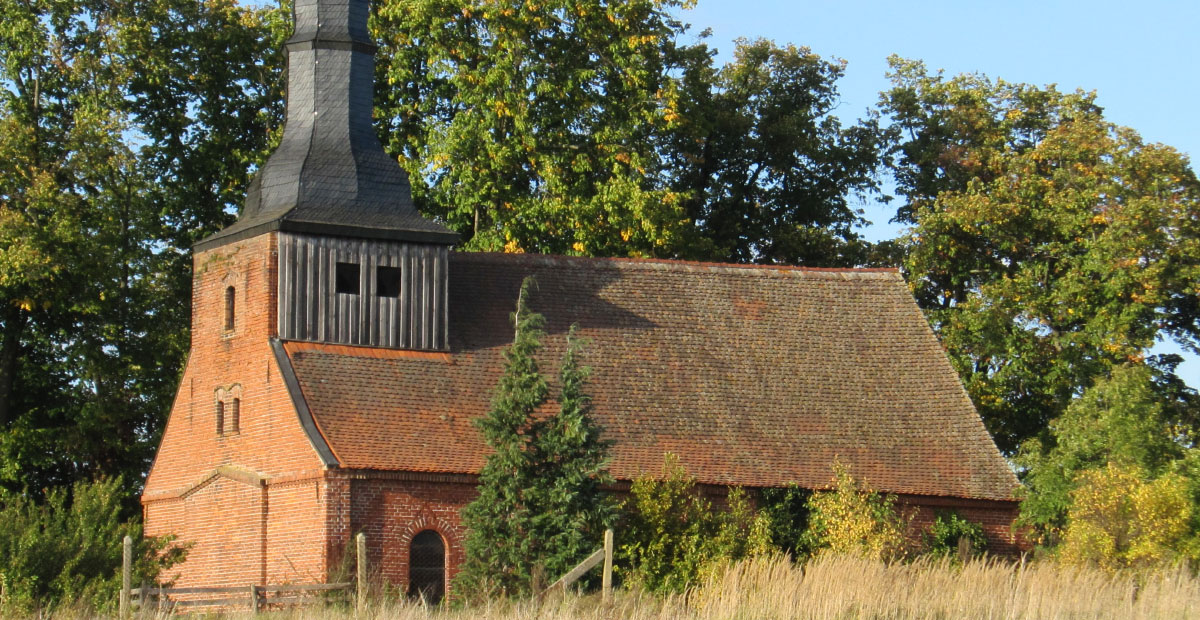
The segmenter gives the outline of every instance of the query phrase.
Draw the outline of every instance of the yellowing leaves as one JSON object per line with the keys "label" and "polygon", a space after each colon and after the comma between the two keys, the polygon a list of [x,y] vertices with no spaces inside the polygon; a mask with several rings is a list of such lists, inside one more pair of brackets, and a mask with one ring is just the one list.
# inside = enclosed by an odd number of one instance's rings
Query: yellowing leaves
{"label": "yellowing leaves", "polygon": [[908,544],[905,534],[908,522],[894,510],[894,497],[881,496],[861,486],[842,464],[834,461],[834,490],[815,493],[809,500],[809,527],[805,537],[814,549],[886,560],[896,559],[904,555]]}
{"label": "yellowing leaves", "polygon": [[1171,472],[1155,479],[1148,479],[1141,467],[1110,464],[1103,469],[1087,471],[1079,476],[1079,486],[1071,495],[1072,501],[1061,556],[1065,562],[1080,564],[1095,564],[1108,570],[1131,567],[1162,565],[1176,560],[1184,538],[1188,535],[1192,509],[1186,479]]}

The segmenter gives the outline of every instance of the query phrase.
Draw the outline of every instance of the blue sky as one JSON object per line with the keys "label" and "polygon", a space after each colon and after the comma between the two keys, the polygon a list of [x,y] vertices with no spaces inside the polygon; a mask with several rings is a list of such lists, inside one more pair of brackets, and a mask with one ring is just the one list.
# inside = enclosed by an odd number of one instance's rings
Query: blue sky
{"label": "blue sky", "polygon": [[[693,34],[711,28],[710,46],[718,48],[720,60],[729,60],[735,38],[763,38],[806,46],[821,56],[846,59],[846,75],[839,84],[842,101],[838,115],[848,122],[859,117],[877,101],[878,93],[888,87],[886,58],[891,54],[924,61],[931,70],[942,69],[948,74],[975,72],[1010,81],[1040,85],[1055,84],[1061,90],[1095,91],[1109,121],[1136,129],[1146,141],[1167,143],[1195,159],[1200,157],[1200,3],[1158,0],[1069,2],[1060,0],[924,1],[835,0],[831,2],[802,2],[795,0],[700,0],[695,9],[678,12],[681,20],[692,25]],[[900,228],[887,222],[893,213],[881,205],[864,205],[867,217],[875,224],[862,232],[871,240],[897,236]],[[1179,373],[1192,387],[1200,388],[1200,359],[1190,355]],[[1179,350],[1168,343],[1157,348],[1161,351]]]}

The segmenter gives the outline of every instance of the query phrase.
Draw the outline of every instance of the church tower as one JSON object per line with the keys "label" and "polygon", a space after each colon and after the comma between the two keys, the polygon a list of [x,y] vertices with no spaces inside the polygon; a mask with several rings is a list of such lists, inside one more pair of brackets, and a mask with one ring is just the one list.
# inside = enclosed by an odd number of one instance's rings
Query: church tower
{"label": "church tower", "polygon": [[372,127],[374,47],[367,32],[368,0],[294,0],[295,34],[286,43],[288,74],[286,123],[280,145],[253,179],[239,220],[194,246],[191,350],[143,497],[147,535],[170,534],[193,544],[178,585],[233,585],[325,581],[350,540],[350,524],[344,517],[351,479],[339,473],[339,460],[307,406],[286,351],[287,346],[324,347],[367,355],[442,356],[448,351],[448,255],[458,235],[416,212],[406,174],[382,148]]}
{"label": "church tower", "polygon": [[252,181],[241,217],[236,223],[196,244],[197,253],[274,232],[278,262],[275,336],[285,340],[424,350],[447,349],[447,262],[449,249],[458,235],[419,214],[413,204],[407,176],[395,160],[385,153],[372,127],[374,62],[375,47],[367,32],[368,0],[295,0],[294,7],[295,31],[286,44],[288,69],[285,128],[280,145]]}

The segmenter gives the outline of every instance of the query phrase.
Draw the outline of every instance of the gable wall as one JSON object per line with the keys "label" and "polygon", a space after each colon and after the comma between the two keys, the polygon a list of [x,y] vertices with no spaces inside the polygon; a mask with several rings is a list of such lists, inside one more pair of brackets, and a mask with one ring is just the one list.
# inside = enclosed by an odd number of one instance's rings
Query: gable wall
{"label": "gable wall", "polygon": [[[196,542],[186,562],[177,568],[181,585],[244,585],[269,580],[303,581],[324,580],[325,560],[320,541],[324,539],[323,465],[301,426],[268,340],[275,335],[277,270],[276,236],[273,232],[197,253],[194,259],[192,337],[190,355],[142,498],[147,535],[174,534],[180,542]],[[231,405],[226,404],[226,434],[217,435],[217,400],[223,395],[240,399],[239,433],[231,432]],[[225,295],[228,286],[235,288],[235,329],[225,330]],[[247,484],[254,486],[254,502],[231,499]],[[222,549],[236,539],[243,550],[235,562]],[[228,474],[211,481],[218,468],[225,468]],[[254,565],[253,571],[237,563],[244,561]],[[212,536],[233,536],[223,543]],[[227,490],[235,495],[225,496],[216,490]]]}

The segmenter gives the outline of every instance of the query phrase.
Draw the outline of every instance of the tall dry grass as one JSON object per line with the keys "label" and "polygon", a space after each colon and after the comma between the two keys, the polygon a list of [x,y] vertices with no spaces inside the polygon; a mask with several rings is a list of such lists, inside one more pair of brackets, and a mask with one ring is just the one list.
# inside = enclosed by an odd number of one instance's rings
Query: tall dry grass
{"label": "tall dry grass", "polygon": [[[603,606],[598,596],[561,595],[540,601],[497,602],[461,609],[432,608],[406,601],[378,602],[357,620],[557,620],[798,619],[1063,619],[1086,618],[1172,619],[1200,618],[1200,581],[1184,568],[1143,575],[1110,574],[1094,569],[1066,567],[1050,561],[1021,564],[990,560],[976,561],[958,568],[947,561],[921,560],[908,564],[889,564],[853,557],[827,555],[798,566],[778,557],[756,559],[728,567],[686,594],[661,598],[637,591],[618,591],[611,606]],[[270,615],[274,618],[300,620],[349,620],[355,617],[353,611],[309,608]],[[249,612],[225,616],[231,620],[251,619]]]}

